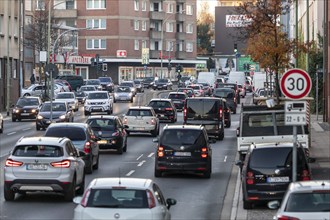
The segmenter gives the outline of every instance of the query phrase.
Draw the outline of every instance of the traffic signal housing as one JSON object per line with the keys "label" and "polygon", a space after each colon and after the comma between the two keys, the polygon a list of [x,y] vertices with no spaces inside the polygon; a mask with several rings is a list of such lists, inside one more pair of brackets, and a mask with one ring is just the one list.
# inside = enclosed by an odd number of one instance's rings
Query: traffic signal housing
{"label": "traffic signal housing", "polygon": [[238,52],[237,45],[235,42],[234,47],[234,53],[237,53]]}

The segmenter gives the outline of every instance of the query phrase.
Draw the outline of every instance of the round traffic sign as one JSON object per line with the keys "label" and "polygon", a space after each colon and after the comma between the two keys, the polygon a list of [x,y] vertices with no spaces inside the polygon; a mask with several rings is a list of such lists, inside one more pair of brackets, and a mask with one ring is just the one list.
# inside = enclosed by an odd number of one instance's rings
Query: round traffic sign
{"label": "round traffic sign", "polygon": [[301,69],[290,69],[290,70],[284,73],[281,79],[280,84],[280,88],[283,94],[287,97],[291,99],[299,99],[303,98],[308,95],[311,89],[312,82],[310,77],[308,73]]}

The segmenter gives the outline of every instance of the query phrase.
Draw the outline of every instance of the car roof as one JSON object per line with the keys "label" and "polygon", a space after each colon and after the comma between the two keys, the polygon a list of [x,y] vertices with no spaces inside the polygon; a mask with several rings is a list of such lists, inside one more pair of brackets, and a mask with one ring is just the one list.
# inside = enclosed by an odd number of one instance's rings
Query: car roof
{"label": "car roof", "polygon": [[87,120],[92,119],[109,119],[113,120],[117,118],[118,118],[118,116],[112,115],[91,115],[93,116],[89,116],[87,119]]}
{"label": "car roof", "polygon": [[64,137],[47,137],[41,136],[39,137],[23,137],[17,141],[16,145],[24,145],[41,144],[45,144],[61,146],[64,143],[69,140],[68,138]]}
{"label": "car roof", "polygon": [[310,181],[303,181],[293,182],[289,185],[288,190],[289,191],[297,192],[300,191],[304,191],[323,190],[329,190],[330,188],[330,180],[312,180]]}
{"label": "car roof", "polygon": [[89,94],[94,93],[109,93],[106,91],[102,91],[96,90],[98,91],[90,91]]}
{"label": "car roof", "polygon": [[49,128],[58,127],[74,127],[83,128],[87,128],[89,125],[85,123],[71,122],[65,122],[63,123],[53,123],[49,125]]}
{"label": "car roof", "polygon": [[147,106],[132,106],[128,108],[131,109],[140,109],[151,110],[154,108]]}
{"label": "car roof", "polygon": [[202,130],[203,128],[203,126],[201,125],[168,125],[167,123],[163,129],[163,130],[172,129],[185,129],[189,130],[187,129],[192,130]]}
{"label": "car roof", "polygon": [[169,95],[172,94],[181,94],[186,95],[186,93],[184,92],[170,92]]}
{"label": "car roof", "polygon": [[166,98],[154,98],[150,100],[150,102],[155,101],[166,101],[170,102],[173,100]]}
{"label": "car roof", "polygon": [[153,181],[151,179],[135,178],[126,178],[115,177],[111,178],[99,178],[93,179],[91,183],[90,182],[90,187],[94,189],[97,188],[103,188],[122,187],[128,188],[143,189],[148,189],[151,185]]}

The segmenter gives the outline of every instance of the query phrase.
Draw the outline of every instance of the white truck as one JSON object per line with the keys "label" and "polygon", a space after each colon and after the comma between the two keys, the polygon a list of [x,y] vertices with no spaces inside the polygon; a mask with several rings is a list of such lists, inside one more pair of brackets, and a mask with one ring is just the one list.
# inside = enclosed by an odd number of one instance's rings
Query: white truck
{"label": "white truck", "polygon": [[214,72],[199,72],[198,75],[197,79],[197,83],[205,83],[205,82],[210,84],[210,85],[213,89],[216,82],[216,73]]}

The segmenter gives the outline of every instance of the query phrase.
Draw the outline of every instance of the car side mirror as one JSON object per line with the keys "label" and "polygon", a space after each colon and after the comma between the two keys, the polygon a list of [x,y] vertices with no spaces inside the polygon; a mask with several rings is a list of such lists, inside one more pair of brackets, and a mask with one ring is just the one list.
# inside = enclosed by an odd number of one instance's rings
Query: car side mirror
{"label": "car side mirror", "polygon": [[166,200],[167,206],[167,207],[169,210],[171,206],[176,205],[177,201],[175,199],[169,198]]}
{"label": "car side mirror", "polygon": [[73,202],[76,204],[80,204],[82,200],[82,196],[76,196],[78,197],[74,197]]}
{"label": "car side mirror", "polygon": [[280,202],[276,200],[274,201],[272,201],[268,202],[267,207],[270,209],[274,210],[279,208],[280,206]]}
{"label": "car side mirror", "polygon": [[236,132],[236,136],[239,137],[240,133],[240,127],[237,127]]}
{"label": "car side mirror", "polygon": [[158,138],[154,138],[152,141],[155,143],[158,143],[159,141],[159,139]]}

